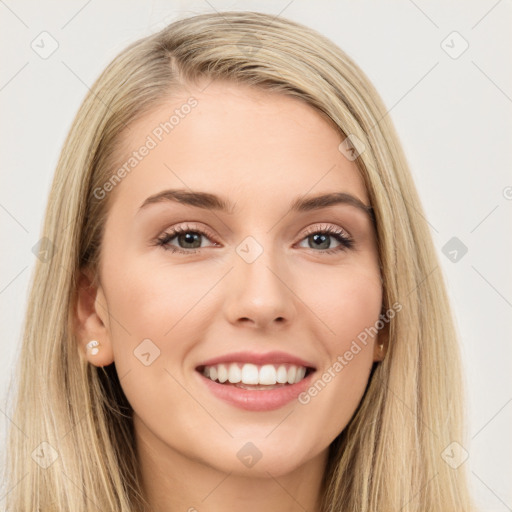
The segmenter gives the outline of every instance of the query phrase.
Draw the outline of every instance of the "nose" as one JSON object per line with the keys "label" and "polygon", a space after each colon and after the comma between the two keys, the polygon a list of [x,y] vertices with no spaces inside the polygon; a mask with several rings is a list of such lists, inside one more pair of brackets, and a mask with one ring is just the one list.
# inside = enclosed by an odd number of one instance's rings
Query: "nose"
{"label": "nose", "polygon": [[287,325],[296,317],[296,298],[293,292],[293,278],[285,269],[282,261],[277,261],[270,253],[271,251],[264,250],[262,254],[254,261],[250,263],[235,254],[234,268],[229,276],[224,304],[225,315],[231,324],[245,324],[255,328],[266,329],[278,324]]}

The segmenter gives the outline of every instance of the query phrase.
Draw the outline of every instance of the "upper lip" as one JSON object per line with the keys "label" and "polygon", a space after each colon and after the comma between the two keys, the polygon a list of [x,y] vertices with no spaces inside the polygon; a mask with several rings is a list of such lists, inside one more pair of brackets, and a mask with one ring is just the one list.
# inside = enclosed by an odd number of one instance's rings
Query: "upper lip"
{"label": "upper lip", "polygon": [[196,370],[205,366],[211,366],[224,363],[232,363],[236,362],[245,363],[251,363],[257,365],[274,364],[287,363],[308,368],[315,369],[315,367],[312,363],[293,355],[280,351],[275,351],[262,353],[243,351],[238,352],[234,352],[209,359],[197,365]]}

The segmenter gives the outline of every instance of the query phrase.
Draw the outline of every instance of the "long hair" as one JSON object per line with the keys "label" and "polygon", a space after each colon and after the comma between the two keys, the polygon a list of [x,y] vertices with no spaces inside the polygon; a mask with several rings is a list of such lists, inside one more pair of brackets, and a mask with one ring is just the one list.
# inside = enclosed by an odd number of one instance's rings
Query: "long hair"
{"label": "long hair", "polygon": [[358,66],[330,40],[298,23],[256,12],[225,12],[184,18],[128,46],[106,67],[84,99],[63,146],[48,201],[42,237],[47,250],[35,267],[15,380],[8,445],[6,501],[8,511],[29,512],[114,510],[121,512],[145,511],[130,409],[113,364],[101,369],[87,363],[79,348],[74,321],[79,273],[83,268],[97,269],[109,200],[98,200],[94,191],[109,179],[118,165],[115,156],[121,137],[135,120],[158,107],[172,92],[192,83],[227,80],[299,98],[326,117],[338,132],[364,149],[355,160],[374,211],[385,309],[398,302],[402,307],[389,324],[389,345],[385,359],[373,368],[364,397],[348,425],[330,446],[321,512],[472,511],[464,464],[455,469],[443,460],[443,452],[452,442],[464,443],[463,389],[457,336],[440,266],[416,189],[392,123],[379,96]]}

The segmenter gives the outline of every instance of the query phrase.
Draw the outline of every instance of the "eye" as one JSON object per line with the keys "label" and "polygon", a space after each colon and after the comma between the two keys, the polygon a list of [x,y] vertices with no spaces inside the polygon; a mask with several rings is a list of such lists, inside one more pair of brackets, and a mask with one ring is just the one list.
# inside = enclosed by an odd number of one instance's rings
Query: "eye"
{"label": "eye", "polygon": [[[156,245],[175,253],[189,254],[194,253],[205,247],[202,243],[202,238],[212,239],[214,237],[207,230],[188,225],[174,227],[169,231],[162,234],[156,241]],[[352,248],[354,244],[353,240],[344,230],[328,225],[312,227],[306,234],[301,243],[305,241],[309,244],[307,248],[314,250],[320,254],[332,254]],[[332,246],[331,239],[335,239],[338,245]],[[212,246],[219,246],[215,241]],[[174,241],[178,244],[172,243]]]}
{"label": "eye", "polygon": [[[204,230],[186,225],[184,226],[178,226],[160,236],[156,242],[158,246],[162,246],[166,250],[187,254],[194,253],[199,249],[203,247],[201,237],[211,238],[210,234]],[[178,246],[171,243],[175,238]],[[214,245],[218,245],[215,242]]]}
{"label": "eye", "polygon": [[[321,249],[321,251],[314,251],[323,254],[331,254],[353,248],[354,242],[353,240],[344,230],[327,225],[325,226],[312,228],[306,233],[306,237],[302,239],[308,243],[308,248],[315,249]],[[331,239],[334,238],[339,245],[332,247]]]}

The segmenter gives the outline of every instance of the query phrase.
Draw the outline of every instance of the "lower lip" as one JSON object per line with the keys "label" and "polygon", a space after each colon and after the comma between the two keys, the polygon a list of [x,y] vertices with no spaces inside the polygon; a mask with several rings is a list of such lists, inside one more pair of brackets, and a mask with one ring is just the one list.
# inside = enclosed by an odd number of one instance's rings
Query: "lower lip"
{"label": "lower lip", "polygon": [[315,372],[311,372],[307,377],[295,384],[288,385],[278,388],[266,390],[247,390],[230,385],[222,384],[215,382],[208,378],[197,372],[199,376],[211,393],[220,399],[239,408],[251,411],[267,411],[279,409],[298,397],[298,395],[306,390],[311,380],[312,376]]}

